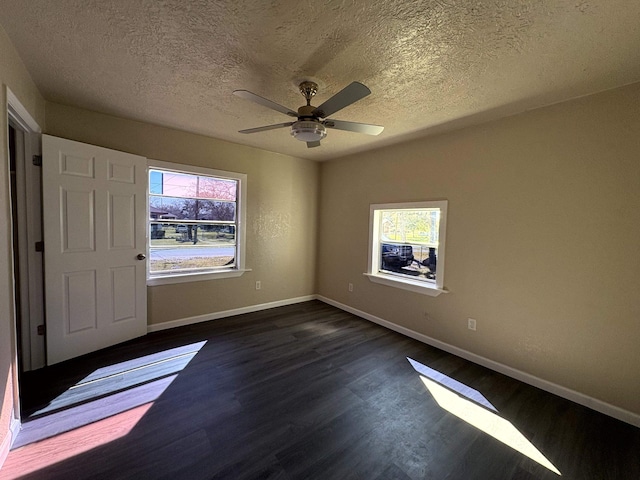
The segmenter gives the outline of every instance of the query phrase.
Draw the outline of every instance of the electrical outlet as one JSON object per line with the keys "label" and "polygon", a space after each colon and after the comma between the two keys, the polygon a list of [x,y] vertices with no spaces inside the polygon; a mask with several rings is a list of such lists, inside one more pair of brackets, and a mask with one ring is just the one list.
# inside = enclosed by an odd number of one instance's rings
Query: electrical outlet
{"label": "electrical outlet", "polygon": [[472,318],[468,318],[468,329],[474,331],[476,331],[476,320]]}
{"label": "electrical outlet", "polygon": [[348,290],[349,292],[353,292],[353,285],[354,284],[350,283],[348,285]]}
{"label": "electrical outlet", "polygon": [[426,321],[430,321],[431,319],[428,311],[424,311],[423,314],[423,319]]}
{"label": "electrical outlet", "polygon": [[256,290],[260,290],[261,288],[261,281],[256,281],[255,286]]}

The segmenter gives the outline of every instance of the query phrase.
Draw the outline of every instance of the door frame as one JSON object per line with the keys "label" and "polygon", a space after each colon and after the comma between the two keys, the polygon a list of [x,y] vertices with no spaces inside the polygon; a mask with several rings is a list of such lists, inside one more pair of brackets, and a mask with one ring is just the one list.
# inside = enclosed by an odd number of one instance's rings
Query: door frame
{"label": "door frame", "polygon": [[21,338],[18,338],[22,352],[21,359],[23,371],[35,370],[45,365],[45,347],[43,333],[38,334],[38,326],[44,325],[43,268],[43,253],[35,251],[35,243],[42,240],[41,168],[33,165],[32,156],[41,154],[40,135],[33,130],[9,107],[9,124],[16,131],[16,203],[14,207],[18,213],[17,223],[13,227],[18,232],[18,265],[20,288],[20,298]]}
{"label": "door frame", "polygon": [[[22,132],[24,140],[22,151],[22,164],[24,167],[25,160],[39,150],[40,136],[42,129],[25,107],[21,103],[16,95],[6,85],[6,129],[10,125],[18,131]],[[13,416],[10,427],[10,434],[14,440],[20,425],[20,401],[18,352],[16,335],[17,329],[17,323],[16,306],[14,301],[12,312],[12,317],[11,321],[13,325],[11,332],[12,354],[12,364],[11,373],[13,385]],[[27,343],[29,352],[29,367],[33,366],[31,359],[34,352],[32,348],[32,341],[29,328],[23,328],[23,336],[30,337],[22,342],[23,347]],[[11,230],[16,229],[26,231],[27,227],[27,222],[23,215],[19,217],[18,225],[14,225],[12,221],[10,226]],[[10,258],[12,273],[15,254],[14,247],[12,241]],[[16,289],[14,276],[10,293],[11,298],[15,299]],[[21,260],[19,267],[22,271],[29,272],[26,258],[23,265]],[[10,167],[10,160],[7,154],[7,172]],[[23,281],[29,281],[28,274],[23,277]],[[23,184],[17,189],[25,192]],[[44,341],[42,347],[42,358],[44,358]],[[22,307],[30,308],[29,302]],[[23,316],[23,320],[28,321],[28,317]],[[20,183],[18,177],[16,183]],[[42,302],[39,308],[43,308]],[[21,180],[24,181],[24,175]]]}

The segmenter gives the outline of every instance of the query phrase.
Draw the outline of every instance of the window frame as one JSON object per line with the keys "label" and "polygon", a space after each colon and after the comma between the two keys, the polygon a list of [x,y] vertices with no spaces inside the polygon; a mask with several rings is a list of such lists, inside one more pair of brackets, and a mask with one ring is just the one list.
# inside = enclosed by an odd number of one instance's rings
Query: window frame
{"label": "window frame", "polygon": [[238,277],[251,270],[246,268],[246,190],[247,174],[231,172],[184,164],[148,159],[146,174],[147,189],[146,202],[146,243],[147,259],[150,259],[151,248],[150,235],[150,226],[153,221],[150,215],[150,193],[149,171],[154,169],[190,175],[202,175],[225,179],[236,180],[238,184],[236,195],[236,251],[235,266],[231,268],[222,268],[201,272],[158,274],[151,275],[150,268],[150,261],[147,261],[146,270],[146,280],[147,286],[163,285],[217,279]]}
{"label": "window frame", "polygon": [[[434,200],[431,201],[377,204],[370,204],[369,233],[368,266],[367,272],[363,274],[372,282],[435,297],[443,293],[448,293],[444,285],[446,237],[446,228],[448,200]],[[440,212],[440,217],[438,233],[438,252],[436,277],[435,281],[419,280],[400,274],[387,273],[381,271],[380,225],[381,211],[388,210],[423,209],[439,208]]]}

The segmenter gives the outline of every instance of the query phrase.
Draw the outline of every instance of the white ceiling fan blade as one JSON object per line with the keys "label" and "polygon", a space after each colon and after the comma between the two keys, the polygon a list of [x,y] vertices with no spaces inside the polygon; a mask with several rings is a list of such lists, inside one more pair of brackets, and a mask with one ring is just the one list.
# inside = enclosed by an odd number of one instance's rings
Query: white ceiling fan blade
{"label": "white ceiling fan blade", "polygon": [[291,126],[294,122],[287,122],[285,123],[277,124],[247,129],[239,131],[239,133],[247,134],[260,132],[280,128],[287,127]]}
{"label": "white ceiling fan blade", "polygon": [[320,118],[325,118],[367,96],[371,93],[370,89],[364,85],[358,82],[353,82],[342,90],[330,98],[314,110],[313,110],[312,114]]}
{"label": "white ceiling fan blade", "polygon": [[265,98],[255,94],[246,90],[236,90],[232,93],[237,96],[261,105],[271,109],[285,114],[297,118],[297,113],[290,109]]}
{"label": "white ceiling fan blade", "polygon": [[340,130],[362,133],[370,135],[378,135],[384,130],[383,126],[346,121],[337,120],[329,119],[324,122],[324,125],[328,128],[332,128]]}
{"label": "white ceiling fan blade", "polygon": [[306,142],[308,148],[312,148],[317,147],[321,145],[320,141],[316,141],[314,142]]}

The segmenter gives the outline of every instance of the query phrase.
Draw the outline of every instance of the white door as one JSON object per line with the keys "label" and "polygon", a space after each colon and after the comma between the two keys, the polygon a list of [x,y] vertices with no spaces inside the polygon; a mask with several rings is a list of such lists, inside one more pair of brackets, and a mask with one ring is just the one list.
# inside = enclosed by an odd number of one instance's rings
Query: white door
{"label": "white door", "polygon": [[45,298],[47,361],[49,365],[146,334],[146,266],[144,258],[146,251],[146,158],[55,137],[42,135],[43,161],[43,219],[45,250]]}

